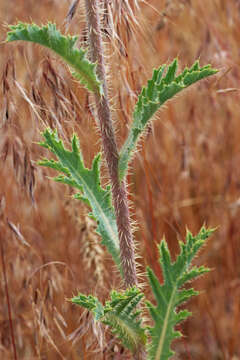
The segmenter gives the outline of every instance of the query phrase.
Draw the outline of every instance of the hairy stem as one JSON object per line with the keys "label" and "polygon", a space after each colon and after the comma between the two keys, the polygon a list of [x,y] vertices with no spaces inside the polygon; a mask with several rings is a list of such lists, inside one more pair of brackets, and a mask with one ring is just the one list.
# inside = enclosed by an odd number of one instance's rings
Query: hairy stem
{"label": "hairy stem", "polygon": [[99,0],[85,0],[86,11],[88,27],[89,43],[91,61],[97,63],[97,73],[103,85],[103,96],[95,92],[95,99],[101,134],[103,146],[103,149],[107,164],[112,187],[113,204],[115,209],[120,245],[121,261],[124,277],[124,281],[127,288],[137,284],[136,267],[134,252],[134,244],[130,221],[130,219],[125,182],[119,180],[118,171],[118,167],[119,155],[116,143],[111,115],[108,97],[105,66],[104,62],[103,49],[101,34],[99,10]]}

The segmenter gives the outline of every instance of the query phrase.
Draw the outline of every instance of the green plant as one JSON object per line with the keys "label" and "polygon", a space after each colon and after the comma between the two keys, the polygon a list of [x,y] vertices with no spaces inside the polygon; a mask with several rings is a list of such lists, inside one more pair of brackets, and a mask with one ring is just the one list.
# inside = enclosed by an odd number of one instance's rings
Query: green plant
{"label": "green plant", "polygon": [[208,271],[204,266],[196,267],[192,266],[193,259],[213,230],[202,227],[198,235],[193,236],[188,230],[185,243],[180,243],[180,254],[173,263],[166,243],[163,239],[159,246],[160,263],[163,271],[164,283],[160,284],[151,268],[147,268],[147,276],[156,301],[156,306],[147,300],[146,303],[152,325],[146,326],[141,320],[144,294],[139,290],[134,250],[134,243],[128,205],[125,178],[134,150],[147,125],[157,111],[164,103],[182,90],[200,80],[216,73],[209,64],[201,68],[197,60],[191,68],[186,68],[180,75],[176,75],[178,64],[177,58],[168,66],[164,65],[153,71],[152,78],[140,93],[133,115],[133,121],[127,138],[119,152],[116,143],[109,105],[99,18],[98,0],[85,0],[88,28],[89,54],[75,46],[77,37],[65,36],[59,32],[54,24],[49,23],[45,26],[40,27],[34,24],[19,23],[11,26],[7,38],[8,42],[19,40],[30,41],[48,47],[68,63],[73,70],[72,75],[94,94],[96,107],[104,154],[107,163],[111,185],[102,188],[99,170],[101,165],[101,153],[95,156],[91,169],[85,167],[77,135],[72,136],[71,150],[66,149],[55,130],[47,129],[43,132],[44,141],[39,144],[46,148],[56,156],[57,160],[42,159],[39,164],[57,170],[60,174],[54,180],[76,188],[75,198],[84,201],[91,209],[90,215],[98,224],[97,231],[119,269],[125,284],[125,291],[111,291],[110,300],[102,304],[95,296],[79,294],[71,301],[93,312],[95,319],[109,326],[113,332],[133,354],[135,359],[164,360],[172,356],[171,344],[174,339],[182,335],[175,330],[175,325],[187,318],[190,314],[186,309],[177,312],[177,308],[198,292],[184,288],[185,284]]}

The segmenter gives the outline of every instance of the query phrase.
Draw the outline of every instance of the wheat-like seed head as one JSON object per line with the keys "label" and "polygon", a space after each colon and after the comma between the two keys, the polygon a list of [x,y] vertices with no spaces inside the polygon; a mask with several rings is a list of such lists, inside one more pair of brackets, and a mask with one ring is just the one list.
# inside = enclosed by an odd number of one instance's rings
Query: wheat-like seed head
{"label": "wheat-like seed head", "polygon": [[90,218],[87,214],[87,208],[81,203],[77,202],[77,200],[72,199],[65,202],[67,211],[74,222],[77,229],[78,238],[79,244],[79,255],[83,261],[84,271],[89,274],[88,281],[96,285],[96,289],[98,288],[99,290],[104,287],[104,280],[106,273],[104,265],[104,250],[100,242],[101,240],[99,236],[96,232],[96,222]]}

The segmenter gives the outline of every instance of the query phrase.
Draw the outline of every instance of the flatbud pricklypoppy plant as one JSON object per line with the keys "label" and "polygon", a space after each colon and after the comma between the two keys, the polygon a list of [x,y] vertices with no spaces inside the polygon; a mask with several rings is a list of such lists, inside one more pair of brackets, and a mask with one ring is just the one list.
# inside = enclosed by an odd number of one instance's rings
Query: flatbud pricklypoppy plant
{"label": "flatbud pricklypoppy plant", "polygon": [[[19,23],[9,26],[7,42],[22,40],[40,44],[52,50],[68,64],[72,74],[86,89],[94,94],[97,119],[100,129],[103,152],[96,155],[90,168],[86,168],[77,135],[73,135],[70,146],[66,148],[54,129],[46,128],[42,134],[44,140],[39,144],[48,149],[55,159],[42,159],[39,164],[56,170],[58,174],[54,181],[63,183],[76,189],[75,198],[86,203],[91,210],[90,216],[97,222],[97,231],[102,240],[102,244],[111,255],[121,274],[125,287],[125,291],[112,290],[108,299],[103,303],[97,298],[91,295],[79,294],[72,298],[72,302],[85,308],[92,312],[95,320],[107,325],[123,345],[132,352],[134,359],[167,360],[174,354],[171,348],[172,341],[181,336],[181,332],[175,330],[175,326],[191,314],[186,310],[177,308],[198,293],[193,288],[185,287],[187,283],[209,271],[205,266],[192,266],[192,261],[214,230],[202,227],[196,236],[187,231],[185,242],[180,242],[180,253],[173,262],[165,238],[158,244],[159,260],[163,274],[163,283],[160,283],[150,266],[146,270],[147,278],[155,299],[154,303],[147,301],[138,286],[133,237],[129,213],[125,180],[131,160],[145,129],[161,106],[177,94],[200,80],[215,74],[217,71],[209,65],[201,67],[198,61],[178,75],[178,60],[174,59],[170,65],[162,65],[153,71],[152,77],[142,89],[134,109],[132,123],[125,141],[121,149],[117,148],[108,97],[102,41],[101,36],[98,4],[98,0],[85,0],[88,29],[89,51],[76,47],[77,36],[65,36],[51,23],[40,27],[34,24]],[[100,168],[103,155],[108,167],[110,185],[105,187],[101,186]],[[150,325],[146,327],[142,313],[143,306],[148,312]]]}

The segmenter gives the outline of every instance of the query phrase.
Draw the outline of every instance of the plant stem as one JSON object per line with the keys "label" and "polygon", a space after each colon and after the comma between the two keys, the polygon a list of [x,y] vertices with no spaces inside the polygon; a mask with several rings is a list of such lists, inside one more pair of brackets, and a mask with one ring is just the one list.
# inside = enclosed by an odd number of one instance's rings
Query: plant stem
{"label": "plant stem", "polygon": [[4,238],[0,237],[0,242],[1,258],[3,273],[4,284],[6,297],[7,304],[8,316],[10,330],[10,334],[12,343],[13,355],[13,359],[16,360],[18,359],[14,333],[13,323],[12,316],[10,299],[8,287],[7,273],[6,268],[4,252],[3,243],[3,239]]}
{"label": "plant stem", "polygon": [[[104,61],[103,48],[101,34],[99,10],[99,0],[85,0],[88,28],[90,52],[91,61],[97,63],[97,73],[103,85],[103,95],[95,94],[95,99],[101,134],[103,146],[103,149],[107,164],[112,187],[112,192],[113,202],[115,210],[120,244],[120,249],[121,263],[123,271],[125,287],[128,288],[138,284],[136,272],[136,268],[134,247],[134,243],[131,226],[125,181],[119,181],[118,168],[119,155],[116,143],[108,97],[105,66]],[[144,348],[141,345],[134,355],[134,360],[143,360],[147,357]]]}
{"label": "plant stem", "polygon": [[112,191],[113,203],[115,210],[119,237],[121,262],[124,278],[125,287],[127,288],[137,284],[136,267],[134,251],[134,242],[131,227],[126,188],[124,181],[119,181],[118,170],[118,165],[119,155],[116,143],[109,103],[105,68],[102,42],[99,11],[99,0],[85,0],[86,12],[88,28],[89,45],[91,61],[97,63],[97,73],[103,85],[103,95],[95,93],[95,99],[101,134],[104,154],[107,164],[112,187]]}

